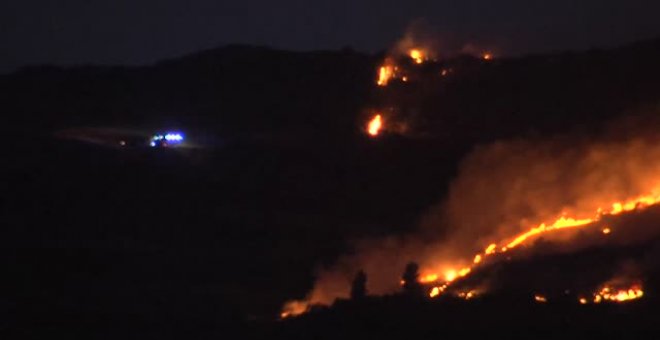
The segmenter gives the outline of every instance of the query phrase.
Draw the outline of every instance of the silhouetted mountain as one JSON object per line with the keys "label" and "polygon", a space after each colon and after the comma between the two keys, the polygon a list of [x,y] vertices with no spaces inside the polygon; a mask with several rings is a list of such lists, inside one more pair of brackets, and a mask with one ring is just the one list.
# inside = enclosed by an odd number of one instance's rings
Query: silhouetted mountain
{"label": "silhouetted mountain", "polygon": [[354,119],[353,113],[360,109],[370,84],[372,58],[352,52],[327,52],[297,53],[250,47],[232,46],[209,51],[175,60],[165,61],[150,67],[133,68],[111,67],[81,67],[69,68],[43,67],[27,68],[8,76],[2,82],[3,97],[0,105],[11,123],[28,127],[53,129],[71,126],[87,125],[204,126],[217,132],[232,133],[248,130],[252,132],[274,132],[283,128],[292,129],[340,132],[339,127],[350,126]]}
{"label": "silhouetted mountain", "polygon": [[461,57],[441,62],[455,71],[446,79],[431,73],[418,82],[395,85],[386,90],[373,89],[375,74],[380,58],[350,51],[332,52],[290,52],[246,46],[229,46],[159,63],[149,67],[30,67],[0,78],[0,104],[9,123],[49,129],[83,125],[198,126],[229,134],[244,131],[268,133],[279,131],[345,136],[356,131],[361,111],[393,102],[415,129],[427,135],[472,141],[482,141],[519,134],[556,132],[571,128],[587,128],[624,111],[657,103],[656,95],[660,89],[660,40],[652,40],[612,50],[597,50],[511,59],[496,59],[490,62]]}

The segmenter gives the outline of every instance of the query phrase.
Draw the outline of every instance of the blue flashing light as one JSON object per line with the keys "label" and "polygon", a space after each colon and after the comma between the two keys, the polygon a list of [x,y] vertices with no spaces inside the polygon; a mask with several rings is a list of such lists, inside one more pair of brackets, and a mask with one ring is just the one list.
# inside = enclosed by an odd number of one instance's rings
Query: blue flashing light
{"label": "blue flashing light", "polygon": [[169,132],[165,134],[157,134],[153,135],[150,141],[150,147],[165,146],[179,144],[183,142],[184,138],[183,134],[178,132]]}
{"label": "blue flashing light", "polygon": [[164,136],[165,140],[166,140],[170,142],[180,142],[184,139],[182,134],[178,133],[168,133]]}

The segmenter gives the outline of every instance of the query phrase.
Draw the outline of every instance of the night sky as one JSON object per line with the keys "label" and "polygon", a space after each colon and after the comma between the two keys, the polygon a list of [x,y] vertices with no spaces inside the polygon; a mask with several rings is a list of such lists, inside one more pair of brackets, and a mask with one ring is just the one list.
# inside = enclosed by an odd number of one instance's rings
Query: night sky
{"label": "night sky", "polygon": [[495,45],[502,54],[515,54],[562,49],[582,49],[592,47],[605,47],[660,36],[660,2],[639,0],[589,0],[517,1],[469,0],[460,1],[438,0],[395,1],[391,0],[224,0],[69,0],[65,1],[43,0],[2,0],[0,4],[0,72],[7,72],[26,64],[65,64],[86,63],[109,64],[139,64],[148,63],[230,43],[256,44],[295,50],[334,49],[349,46],[361,51],[376,51],[391,46],[414,20],[424,19],[436,32],[467,42],[477,42]]}

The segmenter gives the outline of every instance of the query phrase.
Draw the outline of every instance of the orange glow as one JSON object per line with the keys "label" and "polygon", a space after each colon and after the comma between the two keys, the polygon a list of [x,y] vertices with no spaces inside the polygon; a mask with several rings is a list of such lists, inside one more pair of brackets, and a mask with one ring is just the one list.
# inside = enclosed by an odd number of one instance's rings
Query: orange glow
{"label": "orange glow", "polygon": [[368,134],[375,137],[379,134],[382,128],[383,124],[382,118],[380,114],[378,114],[372,118],[369,122],[367,128],[367,130]]}
{"label": "orange glow", "polygon": [[530,230],[518,236],[512,241],[506,245],[507,250],[515,247],[527,240],[530,237],[550,231],[568,228],[573,228],[585,225],[594,222],[594,220],[590,218],[579,219],[569,218],[563,216],[558,219],[551,225],[547,226],[543,223],[537,227]]}
{"label": "orange glow", "polygon": [[444,76],[446,76],[448,74],[448,70],[446,69],[442,69],[441,71],[441,75]]}
{"label": "orange glow", "polygon": [[476,292],[473,290],[472,290],[465,292],[466,291],[460,292],[457,295],[457,296],[466,300],[468,300],[475,297],[476,296]]}
{"label": "orange glow", "polygon": [[432,298],[439,296],[440,294],[444,292],[447,287],[447,286],[445,283],[444,285],[433,287],[428,295]]}
{"label": "orange glow", "polygon": [[[652,188],[644,195],[623,197],[605,203],[599,206],[593,205],[590,210],[578,209],[579,213],[568,211],[560,212],[544,221],[536,221],[523,230],[497,240],[485,240],[483,250],[456,262],[450,267],[434,272],[427,271],[429,268],[421,268],[425,276],[421,278],[422,282],[434,282],[444,279],[445,288],[460,278],[466,277],[484,263],[492,262],[485,257],[493,257],[507,252],[513,249],[531,244],[540,237],[564,230],[575,230],[589,228],[595,234],[600,232],[604,235],[614,236],[613,229],[609,226],[604,226],[604,222],[610,217],[647,208],[660,203],[660,187]],[[640,285],[622,288],[618,287],[604,287],[590,295],[583,296],[578,300],[585,299],[589,303],[625,302],[642,298],[644,293]],[[370,136],[376,136],[382,131],[384,124],[381,114],[376,114],[369,122],[366,129]],[[290,306],[285,306],[281,316],[286,317],[302,313],[308,308],[306,304]],[[434,296],[443,292],[439,288],[429,291]]]}
{"label": "orange glow", "polygon": [[482,57],[483,60],[491,60],[493,57],[491,53],[486,52],[486,53],[483,54]]}
{"label": "orange glow", "polygon": [[429,274],[427,275],[426,275],[419,280],[421,283],[425,283],[437,281],[438,277],[438,275],[436,274]]}
{"label": "orange glow", "polygon": [[546,297],[542,296],[544,295],[538,295],[538,294],[534,296],[534,300],[539,303],[546,303],[547,301]]}
{"label": "orange glow", "polygon": [[389,65],[384,65],[379,68],[377,83],[378,86],[386,86],[393,77],[394,77],[395,69],[393,66]]}
{"label": "orange glow", "polygon": [[[615,215],[656,204],[660,202],[660,194],[656,195],[645,195],[624,201],[612,203],[610,210],[599,208],[592,217],[580,217],[582,218],[568,217],[563,214],[550,224],[542,223],[537,226],[510,238],[505,245],[498,249],[498,243],[491,243],[484,249],[483,253],[479,253],[474,256],[472,265],[458,269],[451,269],[446,271],[444,275],[446,285],[450,284],[458,278],[464,277],[470,274],[473,268],[482,262],[483,257],[492,255],[498,253],[504,253],[512,249],[525,244],[528,240],[543,234],[559,230],[585,227],[586,226],[599,221],[606,215]],[[614,294],[603,295],[599,292],[600,297],[596,297],[594,300],[624,301],[641,297],[643,293],[641,289],[634,288]],[[611,233],[611,229],[607,227],[601,230],[605,234]]]}
{"label": "orange glow", "polygon": [[589,301],[585,298],[581,297],[582,298],[578,298],[580,299],[578,300],[580,304],[587,304],[588,302]]}
{"label": "orange glow", "polygon": [[432,299],[433,298],[439,295],[440,294],[440,290],[439,287],[433,287],[429,295]]}
{"label": "orange glow", "polygon": [[285,304],[281,313],[279,314],[282,319],[290,317],[299,315],[305,313],[309,308],[308,301],[299,301],[293,300],[295,301],[290,301]]}
{"label": "orange glow", "polygon": [[445,273],[445,280],[448,282],[454,281],[456,279],[457,275],[456,271],[454,270],[450,270]]}
{"label": "orange glow", "polygon": [[[500,252],[505,252],[522,244],[532,237],[557,230],[582,227],[601,220],[602,216],[607,215],[616,215],[656,204],[660,201],[660,195],[644,195],[629,200],[613,203],[610,210],[605,210],[601,208],[591,217],[574,218],[563,215],[559,217],[551,224],[542,223],[536,227],[513,237]],[[488,255],[496,251],[496,244],[491,244],[486,249],[484,253]],[[601,231],[605,234],[611,233],[611,229],[608,226]]]}
{"label": "orange glow", "polygon": [[594,303],[598,303],[602,300],[613,302],[624,302],[638,299],[642,297],[644,293],[640,285],[634,285],[627,289],[617,289],[607,286],[603,287],[601,290],[594,294]]}
{"label": "orange glow", "polygon": [[467,267],[466,268],[462,268],[459,272],[458,275],[461,277],[463,277],[467,275],[471,272],[471,268]]}
{"label": "orange glow", "polygon": [[412,60],[417,64],[421,64],[426,60],[426,56],[425,56],[423,51],[419,49],[412,49],[409,51],[409,55]]}
{"label": "orange glow", "polygon": [[485,250],[484,253],[487,255],[489,255],[495,252],[495,247],[496,249],[497,245],[493,243],[494,244],[490,244]]}

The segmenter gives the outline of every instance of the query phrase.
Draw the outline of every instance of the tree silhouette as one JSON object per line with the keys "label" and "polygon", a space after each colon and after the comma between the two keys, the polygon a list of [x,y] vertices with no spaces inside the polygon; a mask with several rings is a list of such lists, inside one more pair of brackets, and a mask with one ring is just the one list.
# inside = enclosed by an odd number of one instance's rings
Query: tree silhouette
{"label": "tree silhouette", "polygon": [[414,262],[411,262],[406,265],[404,272],[402,276],[403,284],[403,289],[405,293],[412,295],[419,295],[423,291],[418,279],[419,277],[419,271],[418,273],[419,268],[418,264]]}
{"label": "tree silhouette", "polygon": [[362,269],[356,275],[352,283],[351,294],[351,299],[355,300],[359,300],[365,298],[367,294],[366,286],[367,278],[366,274]]}

